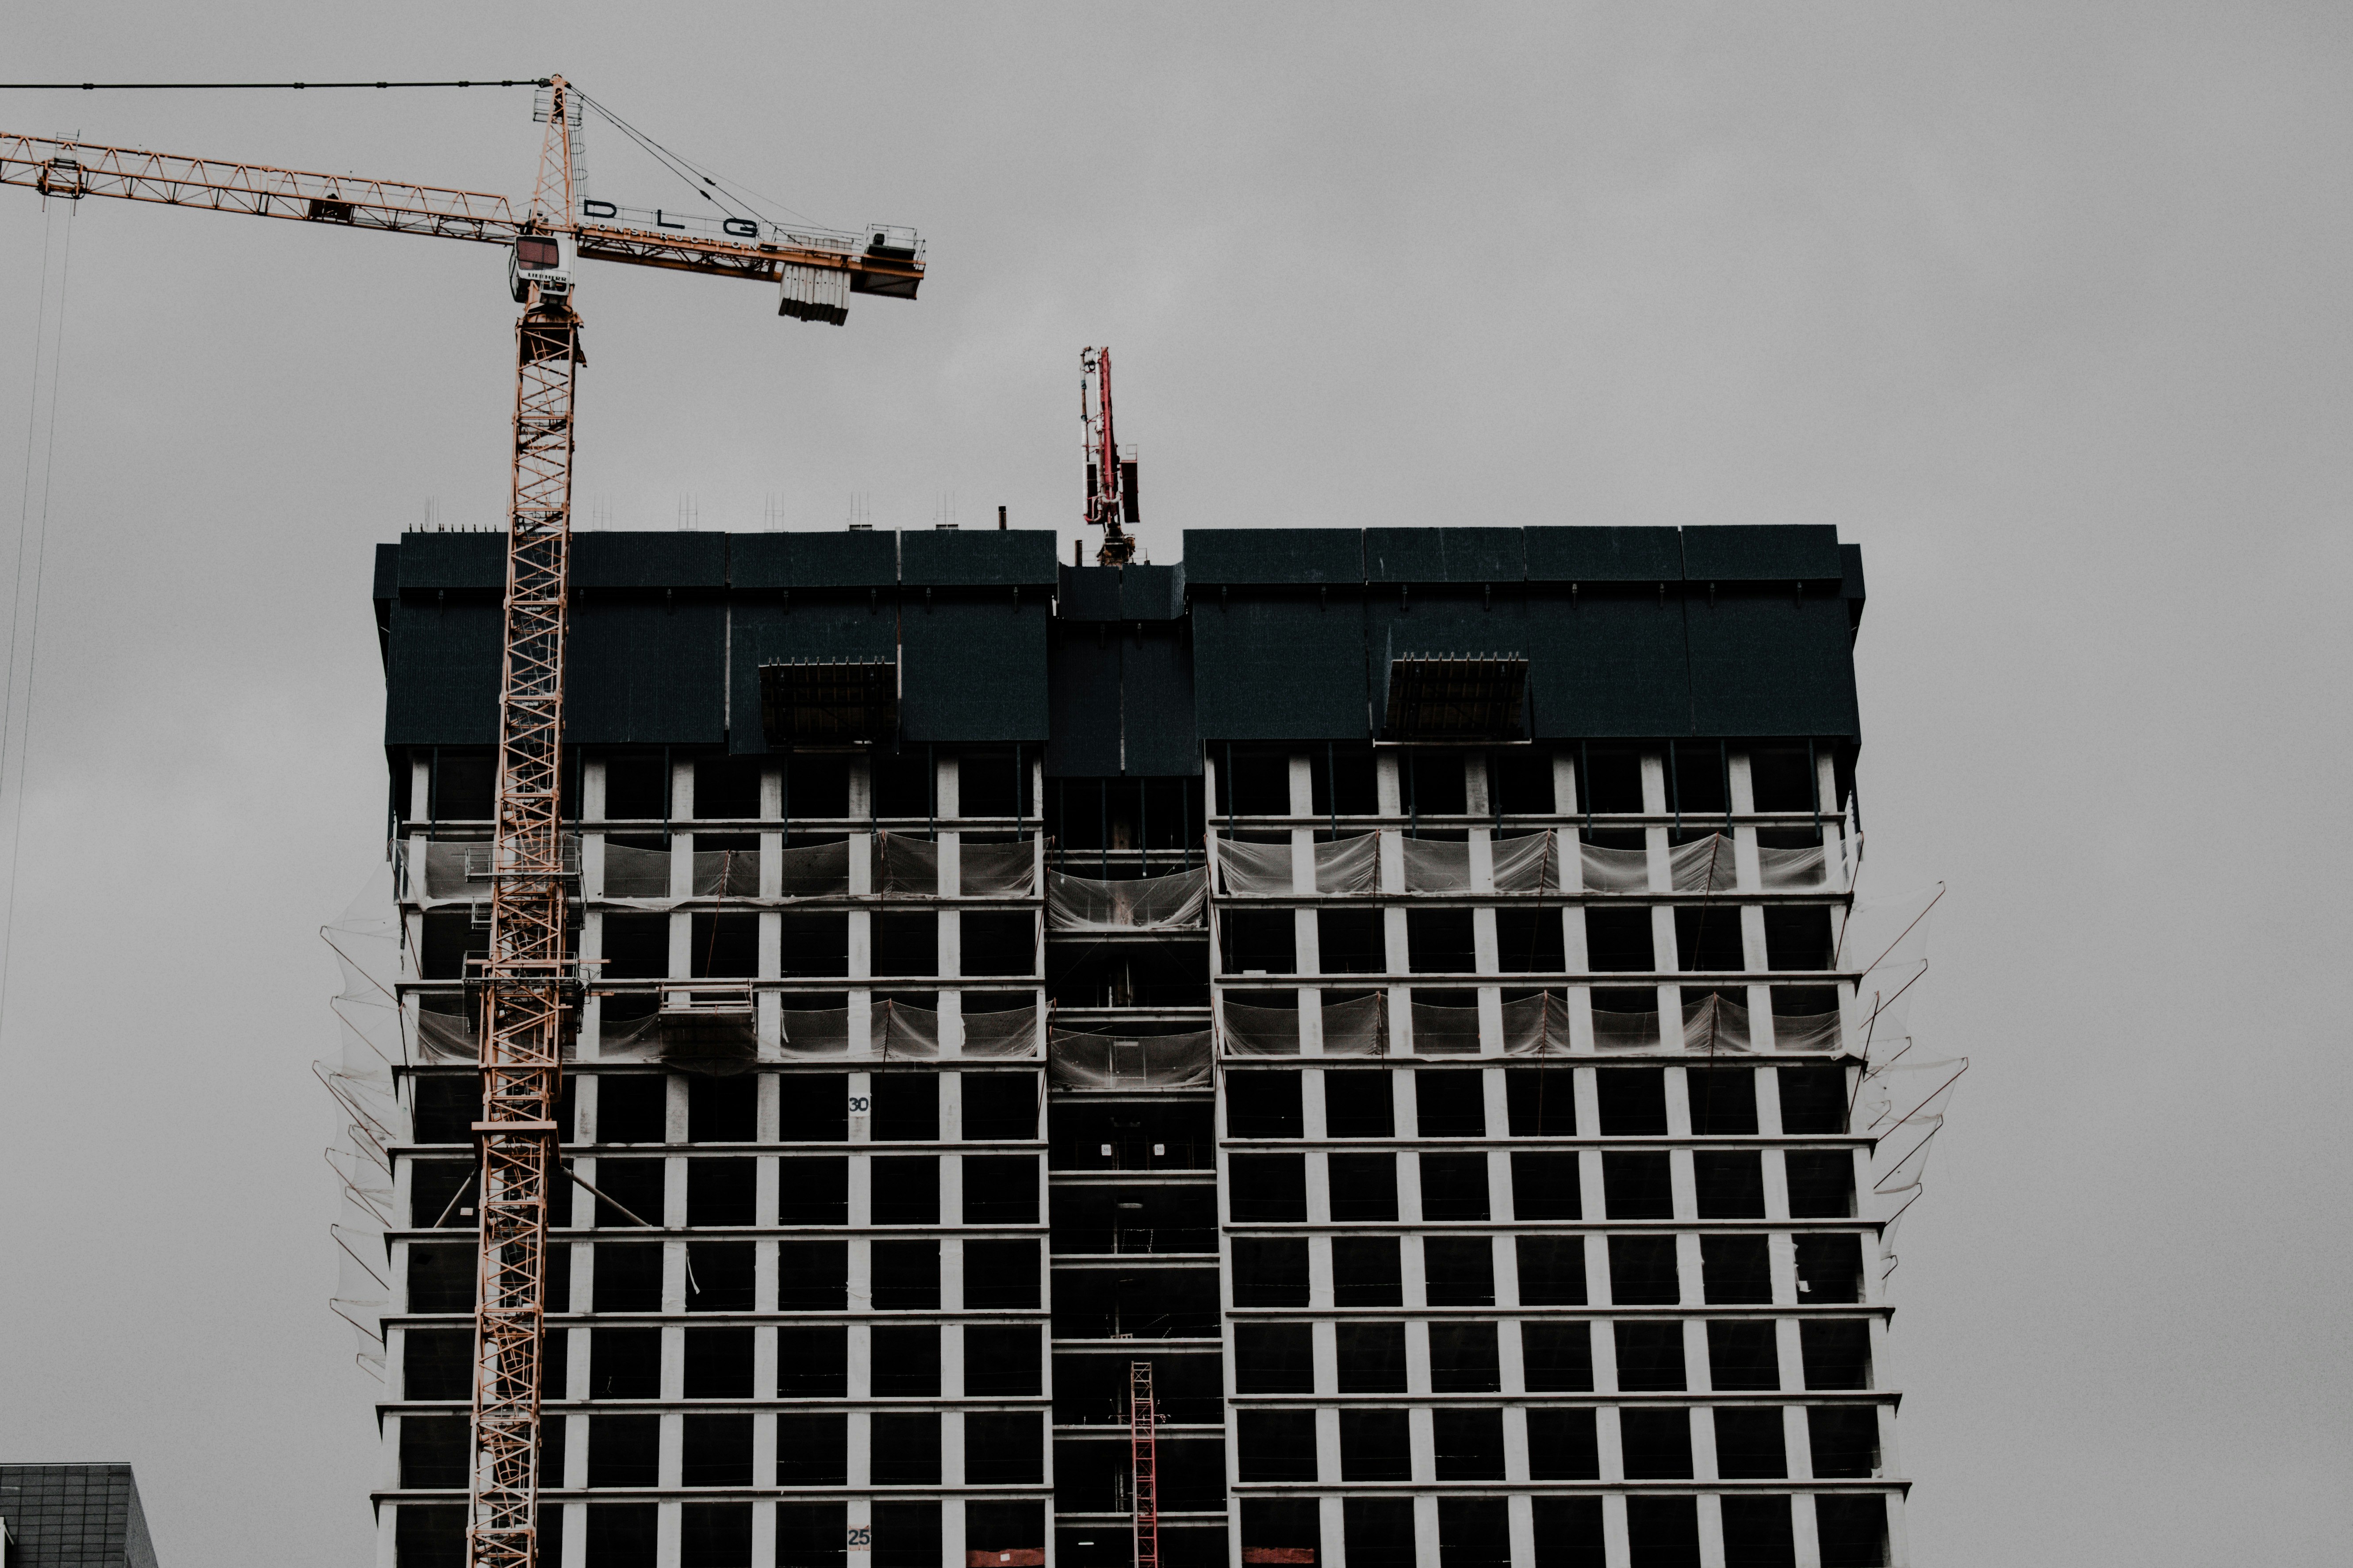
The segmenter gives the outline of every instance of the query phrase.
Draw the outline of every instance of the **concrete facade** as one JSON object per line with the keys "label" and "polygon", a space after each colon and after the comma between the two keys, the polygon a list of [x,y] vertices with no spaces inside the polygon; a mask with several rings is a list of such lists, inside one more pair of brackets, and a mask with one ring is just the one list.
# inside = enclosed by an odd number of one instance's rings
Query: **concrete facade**
{"label": "concrete facade", "polygon": [[[706,595],[720,628],[702,689],[597,700],[607,737],[575,746],[586,999],[563,1136],[578,1183],[558,1224],[548,1358],[547,1562],[564,1568],[764,1568],[803,1563],[1131,1563],[1127,1371],[1153,1365],[1165,1563],[1875,1568],[1905,1563],[1867,1139],[1849,1131],[1854,998],[1833,935],[1852,877],[1852,669],[1839,661],[1861,614],[1860,563],[1815,539],[1808,577],[1749,572],[1677,543],[1674,581],[1609,531],[1428,530],[1353,545],[1356,574],[1205,540],[1227,582],[1174,568],[997,574],[980,556],[918,583],[901,547],[890,579],[803,582],[781,568],[615,588],[606,616]],[[457,976],[480,932],[463,860],[489,810],[478,694],[435,648],[475,635],[415,562],[411,540],[379,571],[412,1057],[396,1168],[379,1564],[459,1562],[472,1258],[464,1186],[471,1072]],[[889,648],[907,683],[895,744],[797,752],[758,735],[739,652],[741,648]],[[1412,648],[1531,654],[1517,732],[1442,743],[1383,733],[1384,683]],[[1564,675],[1578,616],[1665,616],[1683,628],[1637,671],[1651,707],[1630,718],[1605,659]],[[738,1052],[663,1033],[660,1006],[746,995],[756,1021]],[[978,675],[925,658],[915,621],[967,614]],[[959,679],[1036,684],[991,695],[957,712]],[[1543,584],[1529,563],[1544,551],[1576,563]]]}

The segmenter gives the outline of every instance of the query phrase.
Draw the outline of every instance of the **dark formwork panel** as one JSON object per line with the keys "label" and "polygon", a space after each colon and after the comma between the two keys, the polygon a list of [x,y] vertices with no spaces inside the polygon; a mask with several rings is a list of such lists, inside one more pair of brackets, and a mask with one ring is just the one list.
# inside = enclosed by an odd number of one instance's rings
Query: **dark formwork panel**
{"label": "dark formwork panel", "polygon": [[1059,583],[1055,552],[1060,536],[1050,531],[932,530],[904,531],[899,541],[901,582],[911,586],[1021,586],[1051,590]]}
{"label": "dark formwork panel", "polygon": [[1043,602],[1016,605],[1008,594],[985,603],[943,601],[925,608],[917,594],[902,613],[902,667],[901,739],[909,742],[1043,742],[1048,734],[1047,645],[1048,608]]}
{"label": "dark formwork panel", "polygon": [[735,589],[890,587],[897,582],[898,534],[885,531],[848,531],[826,533],[769,533],[729,536],[729,576]]}
{"label": "dark formwork panel", "polygon": [[1525,529],[1470,525],[1466,527],[1374,528],[1364,531],[1363,558],[1366,579],[1377,583],[1436,584],[1485,584],[1520,581],[1525,574]]}
{"label": "dark formwork panel", "polygon": [[730,540],[726,534],[693,532],[619,531],[575,533],[571,542],[570,572],[573,589],[623,589],[723,588],[727,581]]}
{"label": "dark formwork panel", "polygon": [[723,683],[727,632],[727,607],[716,600],[683,603],[588,595],[573,603],[567,638],[565,704],[566,741],[575,744],[715,744],[723,738],[727,721]]}
{"label": "dark formwork panel", "polygon": [[1680,531],[1663,527],[1609,527],[1541,526],[1524,529],[1525,575],[1528,581],[1560,584],[1672,583],[1683,576],[1683,554]]}
{"label": "dark formwork panel", "polygon": [[1369,714],[1361,611],[1345,598],[1327,605],[1312,597],[1248,598],[1238,595],[1222,605],[1196,588],[1193,623],[1198,729],[1208,740],[1362,740],[1368,733]]}
{"label": "dark formwork panel", "polygon": [[1184,534],[1184,566],[1190,584],[1356,584],[1364,579],[1363,535],[1358,531],[1330,529],[1187,530]]}
{"label": "dark formwork panel", "polygon": [[1856,736],[1860,728],[1847,605],[1822,587],[1800,599],[1793,582],[1788,591],[1775,595],[1749,591],[1694,595],[1685,605],[1692,692],[1689,731],[1701,734]]}
{"label": "dark formwork panel", "polygon": [[502,608],[495,599],[438,604],[429,598],[403,600],[392,605],[386,700],[385,742],[390,745],[494,745],[497,741],[497,702],[502,666]]}
{"label": "dark formwork panel", "polygon": [[1685,609],[1679,586],[1671,583],[1664,595],[1639,589],[1583,590],[1575,595],[1548,588],[1524,622],[1529,668],[1531,733],[1538,739],[1617,736],[1647,738],[1692,732],[1692,691],[1685,637]]}

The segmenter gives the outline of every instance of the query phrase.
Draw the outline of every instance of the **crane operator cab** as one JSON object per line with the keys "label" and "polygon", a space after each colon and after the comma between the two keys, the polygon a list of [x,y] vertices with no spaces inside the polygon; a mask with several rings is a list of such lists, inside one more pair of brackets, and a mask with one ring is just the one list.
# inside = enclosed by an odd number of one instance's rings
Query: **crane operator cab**
{"label": "crane operator cab", "polygon": [[568,294],[571,285],[570,247],[562,235],[526,233],[519,236],[510,253],[509,272],[510,291],[515,303],[527,303],[532,285],[538,285],[543,296],[560,297]]}

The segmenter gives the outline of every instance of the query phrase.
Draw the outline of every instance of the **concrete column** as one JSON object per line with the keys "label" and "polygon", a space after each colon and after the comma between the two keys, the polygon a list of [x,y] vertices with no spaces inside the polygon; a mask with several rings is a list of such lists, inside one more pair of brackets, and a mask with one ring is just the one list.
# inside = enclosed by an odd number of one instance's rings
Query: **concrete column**
{"label": "concrete column", "polygon": [[[1315,1432],[1317,1475],[1320,1480],[1328,1483],[1338,1480],[1342,1474],[1342,1454],[1339,1433],[1339,1412],[1335,1408],[1320,1408],[1315,1411]],[[1325,1516],[1324,1533],[1327,1543],[1336,1538],[1336,1513],[1339,1504],[1337,1499],[1328,1499],[1325,1507],[1335,1511]],[[1324,1323],[1317,1328],[1328,1335],[1332,1326]],[[1237,1506],[1233,1510],[1238,1520],[1240,1510]]]}
{"label": "concrete column", "polygon": [[1810,1495],[1799,1494],[1792,1498],[1793,1556],[1796,1568],[1821,1568],[1816,1517]]}
{"label": "concrete column", "polygon": [[[1409,1321],[1406,1325],[1405,1344],[1409,1394],[1427,1395],[1431,1392],[1430,1356],[1428,1322],[1420,1321]],[[1417,1288],[1409,1286],[1408,1303],[1412,1305]]]}
{"label": "concrete column", "polygon": [[681,1241],[666,1241],[659,1244],[662,1248],[662,1310],[666,1313],[683,1313],[686,1309],[685,1265],[685,1243]]}
{"label": "concrete column", "polygon": [[[1319,1560],[1329,1568],[1347,1568],[1345,1536],[1343,1498],[1327,1495],[1318,1500],[1318,1519],[1320,1541]],[[1319,1453],[1325,1467],[1318,1472],[1327,1479],[1336,1479],[1339,1473],[1337,1458],[1336,1412],[1324,1411],[1318,1415]],[[1322,1433],[1327,1425],[1334,1434],[1328,1456],[1323,1456]],[[1239,1509],[1234,1510],[1238,1531]],[[1240,1560],[1238,1548],[1235,1560]]]}
{"label": "concrete column", "polygon": [[[941,1481],[944,1487],[963,1486],[965,1479],[965,1437],[964,1422],[959,1412],[943,1412],[940,1419],[941,1459]],[[954,1563],[961,1558],[961,1552],[956,1552],[946,1560]],[[943,1394],[948,1392],[943,1366]],[[944,1549],[950,1544],[944,1540]]]}
{"label": "concrete column", "polygon": [[1784,1442],[1788,1479],[1795,1482],[1813,1479],[1811,1465],[1810,1430],[1807,1416],[1807,1406],[1788,1405],[1781,1409],[1784,1420]]}
{"label": "concrete column", "polygon": [[[1631,1562],[1625,1494],[1607,1494],[1603,1500],[1603,1526],[1605,1558],[1609,1568],[1627,1568]],[[1612,1476],[1611,1457],[1617,1452],[1617,1437],[1614,1413],[1610,1413],[1613,1417],[1598,1423],[1604,1435],[1600,1440],[1604,1449],[1602,1474],[1607,1477]]]}
{"label": "concrete column", "polygon": [[[1412,1500],[1417,1559],[1419,1563],[1433,1564],[1440,1562],[1440,1542],[1438,1514],[1438,1500],[1432,1496],[1418,1496]],[[1416,1474],[1418,1479],[1429,1474],[1420,1468],[1423,1457],[1419,1445],[1430,1428],[1430,1412],[1426,1408],[1412,1412],[1411,1431],[1417,1442]]]}
{"label": "concrete column", "polygon": [[[1523,1494],[1507,1498],[1507,1516],[1509,1537],[1509,1560],[1514,1563],[1534,1563],[1536,1559],[1533,1516],[1533,1498]],[[1513,1416],[1506,1414],[1506,1436],[1507,1475],[1512,1473],[1509,1468]],[[1525,1414],[1523,1410],[1519,1424],[1525,1443]]]}
{"label": "concrete column", "polygon": [[[1704,1493],[1696,1499],[1700,1568],[1725,1568],[1720,1495]],[[1695,1410],[1694,1425],[1694,1474],[1712,1478],[1714,1466],[1712,1421],[1699,1418],[1706,1413]],[[1702,1458],[1701,1448],[1705,1445],[1706,1458]]]}

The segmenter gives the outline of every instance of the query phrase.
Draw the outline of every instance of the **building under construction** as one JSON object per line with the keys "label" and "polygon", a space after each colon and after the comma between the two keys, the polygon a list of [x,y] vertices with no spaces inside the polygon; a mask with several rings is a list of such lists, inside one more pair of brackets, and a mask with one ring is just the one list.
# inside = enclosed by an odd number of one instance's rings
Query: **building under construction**
{"label": "building under construction", "polygon": [[[577,1042],[566,1047],[542,1367],[538,1560],[553,1568],[1225,1563],[1862,1568],[1905,1563],[1883,1295],[1883,1130],[1862,1124],[1877,993],[1843,932],[1856,859],[1854,636],[1864,606],[1860,552],[1825,527],[1193,530],[1176,564],[1064,565],[1049,531],[581,533],[572,542],[562,815],[576,831]],[[464,1560],[475,1357],[479,956],[486,942],[508,538],[450,531],[380,547],[374,594],[386,670],[400,1056],[388,1111],[379,1564],[437,1568]]]}

